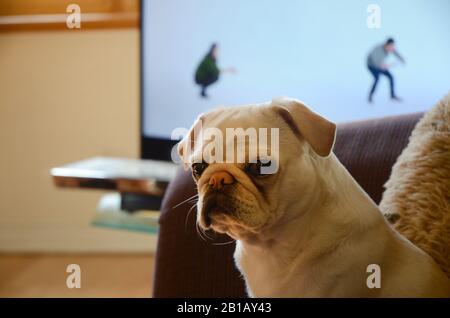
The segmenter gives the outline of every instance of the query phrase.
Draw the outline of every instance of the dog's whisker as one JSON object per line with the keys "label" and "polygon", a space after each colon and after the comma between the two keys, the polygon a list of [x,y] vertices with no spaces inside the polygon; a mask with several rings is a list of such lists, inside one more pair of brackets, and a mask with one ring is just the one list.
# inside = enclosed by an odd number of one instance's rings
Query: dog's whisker
{"label": "dog's whisker", "polygon": [[197,202],[196,204],[192,205],[190,209],[189,209],[185,219],[185,232],[187,229],[187,225],[189,217],[191,213],[194,209],[195,208],[197,207]]}
{"label": "dog's whisker", "polygon": [[202,234],[202,232],[200,228],[199,227],[198,223],[196,223],[196,229],[198,234],[203,241],[208,242],[207,238],[206,240],[205,238]]}
{"label": "dog's whisker", "polygon": [[205,236],[206,237],[211,240],[214,240],[214,238],[208,234],[205,230],[202,230],[202,231]]}
{"label": "dog's whisker", "polygon": [[206,238],[205,242],[213,241],[215,238],[209,235],[204,229],[200,227],[198,223],[197,224],[197,229],[201,232],[199,233],[205,240]]}
{"label": "dog's whisker", "polygon": [[203,236],[199,227],[198,221],[197,223],[196,221],[195,227],[198,235],[204,240],[205,240]]}
{"label": "dog's whisker", "polygon": [[236,240],[229,240],[231,241],[216,243],[212,243],[212,245],[220,245],[218,246],[223,245],[228,245],[236,242],[234,241]]}
{"label": "dog's whisker", "polygon": [[199,237],[203,240],[204,240],[204,239],[200,233],[198,227],[197,223],[195,227],[196,229],[196,231]]}
{"label": "dog's whisker", "polygon": [[203,228],[199,227],[198,227],[201,232],[203,235],[205,237],[210,240],[213,240],[213,238],[207,234],[205,230]]}
{"label": "dog's whisker", "polygon": [[192,196],[179,203],[172,207],[172,209],[174,209],[182,205],[183,204],[187,203],[191,200],[193,200],[197,198],[198,196],[198,194],[196,194]]}

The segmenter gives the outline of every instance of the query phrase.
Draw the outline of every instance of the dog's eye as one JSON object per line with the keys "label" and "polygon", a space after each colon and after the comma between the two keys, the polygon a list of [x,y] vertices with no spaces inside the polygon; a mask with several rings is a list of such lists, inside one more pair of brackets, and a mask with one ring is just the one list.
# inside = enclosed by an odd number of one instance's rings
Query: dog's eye
{"label": "dog's eye", "polygon": [[262,163],[259,159],[256,163],[252,163],[248,164],[246,168],[246,172],[250,175],[255,176],[260,176],[265,174],[262,174],[261,169],[263,167],[268,167],[271,165],[271,161],[263,162]]}
{"label": "dog's eye", "polygon": [[192,172],[194,176],[196,179],[200,178],[200,177],[203,172],[208,166],[209,165],[205,162],[199,162],[201,163],[196,163],[192,164]]}

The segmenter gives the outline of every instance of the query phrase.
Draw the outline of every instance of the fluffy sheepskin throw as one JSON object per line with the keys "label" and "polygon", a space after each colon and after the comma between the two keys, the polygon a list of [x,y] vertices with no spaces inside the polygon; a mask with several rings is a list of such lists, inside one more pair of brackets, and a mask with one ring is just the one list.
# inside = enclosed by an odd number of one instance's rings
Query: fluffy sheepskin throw
{"label": "fluffy sheepskin throw", "polygon": [[385,185],[385,190],[380,206],[381,211],[396,230],[431,256],[436,261],[446,274],[450,277],[450,94],[445,97],[435,106],[418,122],[409,139],[409,143],[397,160],[394,166],[389,180]]}

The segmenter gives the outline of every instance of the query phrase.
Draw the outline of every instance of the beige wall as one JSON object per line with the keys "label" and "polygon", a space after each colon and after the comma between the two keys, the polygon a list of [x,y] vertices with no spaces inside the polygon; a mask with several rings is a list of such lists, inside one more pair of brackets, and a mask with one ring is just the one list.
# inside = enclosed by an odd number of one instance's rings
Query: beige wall
{"label": "beige wall", "polygon": [[155,238],[145,234],[93,228],[89,225],[99,199],[103,192],[86,190],[58,189],[53,186],[48,171],[52,167],[96,155],[138,157],[139,140],[139,33],[137,29],[82,31],[78,30],[6,33],[0,33],[0,251],[146,251],[154,249]]}

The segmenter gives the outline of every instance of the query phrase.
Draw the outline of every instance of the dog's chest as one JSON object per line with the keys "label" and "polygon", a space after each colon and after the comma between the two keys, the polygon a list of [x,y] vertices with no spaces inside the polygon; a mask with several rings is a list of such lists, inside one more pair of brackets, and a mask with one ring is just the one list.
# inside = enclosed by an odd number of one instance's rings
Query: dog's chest
{"label": "dog's chest", "polygon": [[249,252],[243,248],[242,244],[238,241],[234,255],[235,261],[237,267],[243,275],[245,279],[247,291],[250,297],[289,297],[293,291],[298,290],[299,285],[303,285],[302,278],[300,277],[294,281],[291,279],[289,274],[291,270],[288,265],[284,266],[275,258],[269,255],[262,253]]}
{"label": "dog's chest", "polygon": [[245,279],[247,291],[250,297],[332,297],[341,295],[354,296],[358,294],[365,295],[365,293],[357,288],[351,290],[349,295],[347,290],[342,290],[342,280],[358,280],[358,283],[354,283],[355,286],[363,286],[365,278],[352,271],[349,275],[341,274],[347,272],[338,266],[331,266],[327,261],[323,266],[319,264],[313,266],[303,266],[297,262],[284,262],[279,256],[275,257],[266,253],[260,253],[244,248],[238,240],[234,256],[236,265],[243,275]]}

